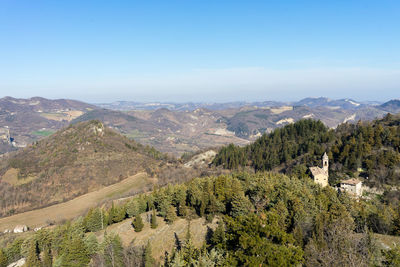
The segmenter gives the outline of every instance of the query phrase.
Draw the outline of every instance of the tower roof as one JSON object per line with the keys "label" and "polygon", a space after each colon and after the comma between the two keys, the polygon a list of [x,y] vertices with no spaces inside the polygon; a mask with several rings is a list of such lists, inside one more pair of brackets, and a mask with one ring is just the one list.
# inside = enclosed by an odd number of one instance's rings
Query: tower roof
{"label": "tower roof", "polygon": [[326,151],[323,156],[323,158],[328,158]]}
{"label": "tower roof", "polygon": [[309,168],[311,172],[314,177],[318,175],[327,175],[326,169],[325,171],[323,168],[317,167],[311,167]]}

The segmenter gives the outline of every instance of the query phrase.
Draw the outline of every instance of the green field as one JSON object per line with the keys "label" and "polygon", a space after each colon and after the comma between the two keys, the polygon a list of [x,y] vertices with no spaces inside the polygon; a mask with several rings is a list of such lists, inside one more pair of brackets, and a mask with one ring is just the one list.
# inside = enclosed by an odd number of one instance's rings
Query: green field
{"label": "green field", "polygon": [[140,131],[136,129],[134,130],[133,130],[126,134],[124,135],[131,139],[137,139],[144,138],[148,136],[148,133],[144,132],[140,132]]}
{"label": "green field", "polygon": [[39,130],[31,132],[32,135],[38,136],[42,136],[46,137],[51,135],[56,131],[52,130]]}

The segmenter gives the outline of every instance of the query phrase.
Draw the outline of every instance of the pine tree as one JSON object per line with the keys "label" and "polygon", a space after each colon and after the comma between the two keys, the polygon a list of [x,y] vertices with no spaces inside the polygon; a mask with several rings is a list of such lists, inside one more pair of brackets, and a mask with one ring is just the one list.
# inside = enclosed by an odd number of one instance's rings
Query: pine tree
{"label": "pine tree", "polygon": [[128,203],[126,207],[126,210],[128,217],[133,217],[140,213],[139,208],[138,200],[137,199],[133,199],[129,202]]}
{"label": "pine tree", "polygon": [[138,216],[135,216],[132,222],[132,224],[134,228],[135,232],[139,232],[143,230],[144,224],[142,220],[141,215],[136,215]]}
{"label": "pine tree", "polygon": [[86,246],[81,236],[77,235],[74,235],[68,245],[67,249],[62,258],[62,266],[69,267],[78,267],[85,266],[89,263],[90,259],[90,256]]}
{"label": "pine tree", "polygon": [[125,209],[122,208],[114,205],[114,203],[112,203],[112,206],[109,212],[109,218],[108,223],[110,224],[120,222],[125,218],[126,213]]}
{"label": "pine tree", "polygon": [[94,233],[89,233],[85,240],[85,243],[88,249],[88,253],[91,255],[94,255],[97,251],[99,247],[99,245],[96,237]]}
{"label": "pine tree", "polygon": [[152,249],[150,243],[151,242],[147,242],[147,244],[144,251],[143,258],[143,262],[145,267],[153,267],[155,265],[155,261],[152,255]]}
{"label": "pine tree", "polygon": [[106,266],[124,266],[123,261],[123,249],[122,242],[119,236],[117,235],[105,235],[105,240],[103,244],[103,254],[106,262]]}
{"label": "pine tree", "polygon": [[102,218],[102,212],[104,212],[100,209],[98,208],[96,209],[90,209],[88,213],[84,220],[84,224],[87,231],[91,232],[95,232],[101,230],[104,224],[103,225]]}
{"label": "pine tree", "polygon": [[178,210],[179,216],[185,217],[187,214],[187,209],[186,205],[185,205],[181,203],[180,203],[178,207]]}
{"label": "pine tree", "polygon": [[157,219],[155,210],[153,208],[153,211],[151,217],[151,228],[154,229],[158,227]]}
{"label": "pine tree", "polygon": [[0,267],[6,267],[8,262],[7,258],[5,254],[1,248],[0,249]]}
{"label": "pine tree", "polygon": [[187,265],[189,266],[197,259],[199,255],[198,251],[195,247],[192,240],[191,236],[190,225],[190,221],[188,221],[188,224],[186,236],[186,241],[184,247],[183,245],[182,254],[183,258]]}
{"label": "pine tree", "polygon": [[251,212],[252,208],[252,205],[248,198],[245,196],[243,192],[236,191],[236,192],[233,196],[233,198],[231,204],[232,205],[231,212],[232,216],[235,217],[242,215],[246,215],[247,213]]}
{"label": "pine tree", "polygon": [[40,267],[41,265],[40,258],[39,260],[39,255],[40,253],[38,244],[36,240],[32,240],[30,245],[28,254],[26,262],[27,266],[32,267]]}
{"label": "pine tree", "polygon": [[167,211],[166,217],[165,218],[167,223],[170,224],[174,222],[177,218],[176,212],[176,208],[172,206],[169,206],[168,210]]}
{"label": "pine tree", "polygon": [[226,243],[225,228],[225,227],[222,221],[220,221],[217,227],[213,233],[210,241],[213,246],[219,248],[224,248]]}

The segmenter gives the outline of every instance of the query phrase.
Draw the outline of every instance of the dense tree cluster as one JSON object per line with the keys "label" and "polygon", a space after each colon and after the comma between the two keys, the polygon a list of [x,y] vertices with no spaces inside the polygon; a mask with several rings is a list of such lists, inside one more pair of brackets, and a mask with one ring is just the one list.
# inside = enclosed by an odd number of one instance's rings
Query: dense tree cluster
{"label": "dense tree cluster", "polygon": [[394,185],[400,184],[400,117],[388,114],[385,118],[371,122],[360,122],[356,124],[343,123],[334,130],[329,130],[322,122],[309,119],[300,121],[275,130],[269,134],[265,134],[250,145],[243,147],[231,145],[221,148],[213,163],[229,169],[236,169],[247,166],[253,167],[255,171],[263,171],[278,168],[286,172],[302,176],[307,172],[307,166],[319,164],[321,156],[326,150],[332,163],[330,169],[332,174],[330,182],[334,184],[338,182],[338,178],[347,175],[353,176],[358,174],[366,178],[367,182],[378,187],[385,184]]}
{"label": "dense tree cluster", "polygon": [[385,118],[370,123],[344,124],[340,125],[336,131],[337,139],[331,147],[331,155],[335,162],[341,164],[336,168],[341,171],[361,172],[362,175],[369,178],[370,183],[378,186],[384,184],[398,185],[400,182],[400,176],[399,172],[400,164],[400,118],[388,114]]}
{"label": "dense tree cluster", "polygon": [[194,246],[189,230],[185,239],[164,257],[164,266],[292,266],[300,265],[311,266],[364,266],[397,263],[400,256],[398,248],[383,250],[378,246],[372,232],[400,235],[400,206],[395,197],[385,196],[381,199],[363,200],[357,201],[328,187],[322,188],[308,179],[301,179],[280,174],[260,172],[256,174],[241,173],[215,177],[197,178],[185,184],[173,185],[154,190],[151,194],[143,194],[119,204],[113,204],[108,208],[96,208],[89,211],[85,216],[50,229],[43,229],[24,239],[16,239],[0,251],[0,262],[3,266],[24,256],[32,266],[154,266],[156,262],[152,255],[150,242],[145,247],[135,246],[135,241],[128,247],[124,247],[119,236],[105,233],[101,243],[93,232],[103,229],[109,225],[132,217],[135,229],[142,224],[157,228],[157,222],[150,218],[150,222],[141,220],[141,215],[145,212],[153,218],[158,214],[168,223],[172,223],[179,217],[203,216],[210,222],[215,216],[218,220],[217,228],[208,233],[203,247],[199,248]]}
{"label": "dense tree cluster", "polygon": [[281,128],[275,129],[271,134],[265,134],[253,143],[245,147],[239,147],[232,145],[222,148],[216,157],[214,163],[230,169],[235,169],[241,166],[251,165],[257,171],[271,170],[276,167],[282,164],[288,164],[292,160],[303,155],[308,155],[308,157],[321,156],[326,148],[324,144],[332,142],[334,138],[334,133],[327,128],[321,121],[316,121],[308,119],[299,121]]}

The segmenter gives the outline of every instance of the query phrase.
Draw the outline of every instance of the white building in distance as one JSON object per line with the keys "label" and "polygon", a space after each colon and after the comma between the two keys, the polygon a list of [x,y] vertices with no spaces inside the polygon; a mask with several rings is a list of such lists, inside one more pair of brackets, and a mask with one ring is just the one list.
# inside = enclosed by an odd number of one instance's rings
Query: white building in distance
{"label": "white building in distance", "polygon": [[347,192],[352,195],[358,197],[360,197],[362,194],[362,182],[359,180],[355,178],[350,178],[352,179],[345,180],[340,183],[340,188],[338,188],[342,191]]}

